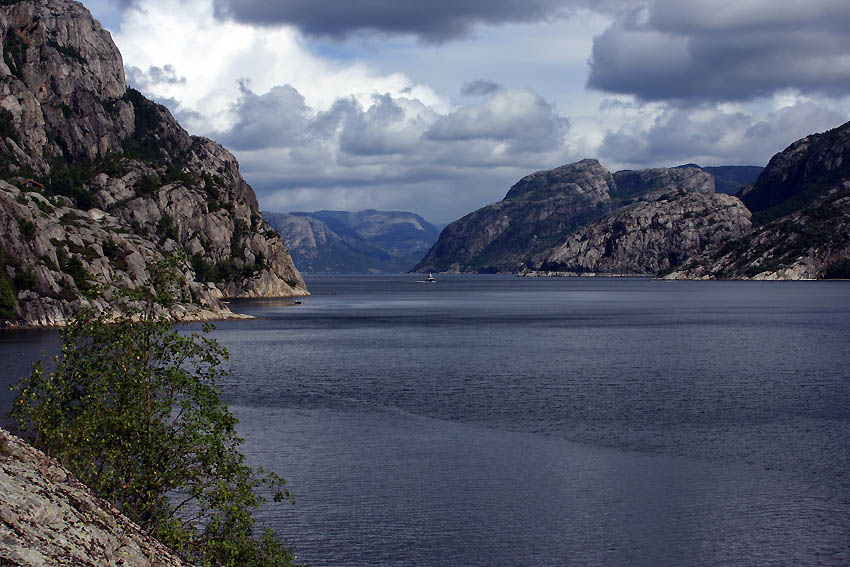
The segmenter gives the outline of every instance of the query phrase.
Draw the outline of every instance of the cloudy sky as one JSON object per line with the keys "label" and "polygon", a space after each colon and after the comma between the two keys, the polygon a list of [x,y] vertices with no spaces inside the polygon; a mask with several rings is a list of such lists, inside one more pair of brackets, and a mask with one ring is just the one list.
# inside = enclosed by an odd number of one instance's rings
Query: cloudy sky
{"label": "cloudy sky", "polygon": [[228,147],[239,159],[244,178],[256,189],[263,210],[288,211],[385,209],[414,211],[434,223],[446,223],[502,197],[516,180],[529,173],[594,156],[611,170],[680,165],[764,165],[771,156],[804,135],[832,128],[850,119],[850,2],[844,0],[358,0],[92,0],[84,2],[113,36],[123,55],[128,83],[169,108],[190,133],[210,137]]}

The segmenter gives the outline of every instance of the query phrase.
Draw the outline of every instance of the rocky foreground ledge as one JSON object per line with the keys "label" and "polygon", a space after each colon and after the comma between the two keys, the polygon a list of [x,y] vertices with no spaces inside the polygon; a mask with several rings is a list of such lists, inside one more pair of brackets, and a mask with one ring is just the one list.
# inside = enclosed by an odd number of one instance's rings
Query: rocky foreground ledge
{"label": "rocky foreground ledge", "polygon": [[107,502],[95,496],[65,468],[19,438],[0,428],[0,567],[43,567],[59,565],[71,565],[77,567],[189,567],[189,565],[122,515]]}

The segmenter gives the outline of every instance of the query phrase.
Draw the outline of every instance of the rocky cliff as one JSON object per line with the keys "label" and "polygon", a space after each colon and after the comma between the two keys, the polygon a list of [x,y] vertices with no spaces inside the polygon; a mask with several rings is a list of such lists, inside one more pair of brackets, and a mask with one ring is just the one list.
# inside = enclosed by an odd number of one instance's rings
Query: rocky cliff
{"label": "rocky cliff", "polygon": [[850,122],[831,130],[820,134],[814,134],[797,141],[783,151],[774,156],[754,184],[743,189],[741,198],[754,215],[754,220],[760,225],[800,210],[834,189],[850,178]]}
{"label": "rocky cliff", "polygon": [[20,567],[41,567],[49,565],[71,565],[77,567],[190,567],[186,563],[160,543],[149,536],[105,501],[95,496],[63,467],[31,446],[0,428],[0,493],[2,497],[0,508],[0,565]]}
{"label": "rocky cliff", "polygon": [[850,278],[850,122],[830,131],[801,139],[773,157],[756,182],[742,191],[742,200],[753,211],[754,231],[743,238],[732,239],[691,259],[667,276],[671,278],[801,279]]}
{"label": "rocky cliff", "polygon": [[284,213],[263,213],[269,224],[279,232],[289,244],[292,257],[299,269],[309,272],[356,273],[378,272],[385,273],[406,273],[428,250],[438,238],[439,233],[435,227],[419,216],[409,212],[365,210],[357,212],[331,211]]}
{"label": "rocky cliff", "polygon": [[518,270],[529,255],[549,245],[560,236],[582,225],[599,219],[612,209],[611,189],[614,185],[613,176],[595,160],[584,160],[547,171],[540,171],[524,177],[512,187],[502,201],[484,207],[448,225],[442,232],[438,241],[414,270],[445,272],[510,272]]}
{"label": "rocky cliff", "polygon": [[731,239],[692,258],[667,275],[667,279],[744,279],[767,280],[832,279],[850,279],[850,182],[846,182],[808,207],[759,227],[743,238]]}
{"label": "rocky cliff", "polygon": [[[711,176],[698,168],[664,168],[610,173],[595,160],[588,159],[547,171],[536,172],[522,179],[511,188],[503,200],[478,210],[449,225],[426,256],[416,267],[416,271],[491,272],[548,271],[541,265],[581,229],[597,223],[626,207],[641,203],[668,203],[673,196],[693,194],[693,199],[680,202],[689,204],[707,200],[701,210],[715,210],[717,203],[709,200],[715,189]],[[610,270],[614,273],[633,272],[633,265],[597,264],[588,261],[583,269],[577,264],[570,264],[584,271]],[[666,250],[660,241],[655,247],[661,256],[654,263],[663,264],[686,248]],[[610,242],[600,240],[600,247],[590,254],[611,259]],[[637,208],[639,217],[655,215],[651,211],[659,209],[657,204]],[[609,229],[599,227],[595,238],[608,231],[613,238],[616,221],[612,220]],[[725,221],[730,226],[741,226],[741,220],[736,218]],[[723,208],[726,213],[737,215],[739,211],[732,208]],[[587,249],[590,233],[583,233]],[[592,263],[598,268],[589,269]]]}
{"label": "rocky cliff", "polygon": [[[135,288],[148,278],[144,263],[166,252],[177,252],[186,257],[181,269],[186,282],[172,316],[183,319],[221,317],[229,313],[221,298],[306,295],[306,288],[281,237],[262,219],[253,190],[241,177],[236,159],[227,150],[210,140],[188,135],[165,109],[125,86],[122,59],[110,36],[81,4],[68,0],[24,0],[0,3],[0,34],[3,56],[0,66],[0,239],[0,323],[31,325],[61,324],[70,316],[84,291],[99,283]],[[105,310],[112,309],[108,293],[95,304]]]}
{"label": "rocky cliff", "polygon": [[710,247],[738,237],[751,230],[750,213],[736,197],[723,194],[704,194],[682,193],[624,207],[603,220],[580,228],[550,250],[531,259],[522,275],[592,275],[596,274],[653,275],[679,265],[682,261]]}

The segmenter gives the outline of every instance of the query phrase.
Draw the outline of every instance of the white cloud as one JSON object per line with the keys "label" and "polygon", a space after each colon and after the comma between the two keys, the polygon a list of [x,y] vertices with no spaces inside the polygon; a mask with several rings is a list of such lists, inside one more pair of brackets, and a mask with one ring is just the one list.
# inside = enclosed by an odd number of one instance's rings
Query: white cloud
{"label": "white cloud", "polygon": [[770,157],[794,141],[809,134],[829,129],[845,121],[848,115],[814,102],[801,100],[774,110],[766,110],[740,105],[705,105],[698,107],[678,108],[660,104],[621,106],[619,112],[637,112],[644,115],[644,120],[631,120],[619,129],[608,133],[599,149],[600,155],[621,167],[636,168],[692,162],[705,166],[726,165],[765,165]]}
{"label": "white cloud", "polygon": [[[576,0],[568,18],[471,26],[462,39],[439,45],[424,45],[413,36],[352,36],[342,42],[324,42],[287,26],[258,26],[216,18],[212,0],[99,0],[126,4],[119,32],[112,32],[123,54],[130,83],[167,106],[191,133],[210,136],[231,149],[240,161],[244,177],[255,187],[262,207],[271,210],[392,208],[417,212],[434,222],[447,222],[501,198],[515,181],[534,170],[547,169],[587,157],[600,158],[609,169],[666,166],[695,161],[703,165],[760,164],[802,135],[838,125],[848,117],[849,99],[801,93],[800,89],[775,89],[776,66],[764,67],[765,95],[752,99],[759,68],[751,69],[742,90],[751,98],[712,97],[712,92],[729,92],[728,75],[700,75],[720,64],[698,66],[711,60],[712,48],[725,57],[750,42],[755,48],[787,40],[804,47],[809,69],[788,68],[812,81],[839,81],[843,67],[829,64],[845,45],[837,23],[824,35],[807,33],[818,21],[828,26],[829,14],[802,15],[805,31],[772,39],[754,31],[786,29],[799,9],[775,14],[749,9],[761,0],[732,4],[711,0],[687,3],[658,0],[637,6],[615,0],[605,3],[606,10],[631,9],[615,20],[612,11],[591,11],[593,2]],[[623,87],[619,96],[585,88],[592,68],[597,82],[606,77]],[[818,0],[815,6],[843,12],[844,2]],[[699,79],[691,85],[671,82],[679,76]],[[682,101],[699,87],[708,95]],[[822,47],[805,39],[820,38]],[[733,66],[740,71],[747,60]]]}
{"label": "white cloud", "polygon": [[337,63],[316,56],[307,49],[298,31],[291,27],[261,28],[215,19],[211,0],[184,0],[168,3],[151,0],[140,0],[125,11],[123,23],[115,38],[128,66],[144,69],[170,67],[177,75],[186,79],[182,84],[160,82],[146,85],[146,93],[158,99],[172,99],[178,101],[180,109],[199,112],[209,120],[205,128],[195,133],[206,133],[228,129],[235,120],[230,110],[242,94],[240,84],[244,81],[256,92],[266,92],[277,86],[289,84],[295,86],[311,107],[320,110],[329,109],[338,98],[351,96],[365,104],[374,94],[412,95],[430,106],[446,107],[447,103],[426,86],[414,84],[401,73],[379,74],[360,62]]}

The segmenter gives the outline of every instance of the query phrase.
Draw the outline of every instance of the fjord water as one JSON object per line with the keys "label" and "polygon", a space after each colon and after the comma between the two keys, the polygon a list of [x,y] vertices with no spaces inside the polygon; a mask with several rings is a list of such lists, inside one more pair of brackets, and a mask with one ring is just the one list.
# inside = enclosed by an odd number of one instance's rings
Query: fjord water
{"label": "fjord water", "polygon": [[[295,306],[292,301],[233,302],[233,309],[262,319],[219,323],[214,334],[230,351],[232,375],[220,385],[238,418],[250,462],[281,472],[297,500],[295,508],[277,505],[263,509],[263,521],[297,542],[300,557],[316,566],[457,566],[850,564],[850,282],[667,282],[638,279],[531,279],[497,276],[442,276],[436,284],[419,283],[417,276],[306,276],[313,295]],[[0,336],[5,353],[30,352],[56,339],[39,334]]]}

